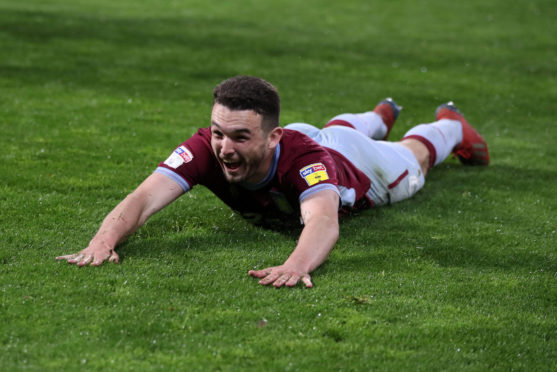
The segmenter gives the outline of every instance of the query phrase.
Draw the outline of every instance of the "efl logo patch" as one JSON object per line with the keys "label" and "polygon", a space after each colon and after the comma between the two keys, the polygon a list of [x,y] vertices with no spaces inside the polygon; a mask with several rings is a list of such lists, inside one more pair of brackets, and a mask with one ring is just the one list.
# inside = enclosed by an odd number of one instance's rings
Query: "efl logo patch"
{"label": "efl logo patch", "polygon": [[322,163],[315,163],[300,169],[300,174],[305,180],[309,186],[313,186],[319,182],[324,181],[329,179],[326,168]]}
{"label": "efl logo patch", "polygon": [[173,153],[165,160],[164,164],[165,164],[175,169],[181,165],[189,162],[193,160],[193,155],[190,150],[184,146],[180,146],[175,149]]}
{"label": "efl logo patch", "polygon": [[193,156],[191,152],[184,146],[180,146],[173,152],[179,155],[184,161],[186,163],[190,162],[193,158]]}

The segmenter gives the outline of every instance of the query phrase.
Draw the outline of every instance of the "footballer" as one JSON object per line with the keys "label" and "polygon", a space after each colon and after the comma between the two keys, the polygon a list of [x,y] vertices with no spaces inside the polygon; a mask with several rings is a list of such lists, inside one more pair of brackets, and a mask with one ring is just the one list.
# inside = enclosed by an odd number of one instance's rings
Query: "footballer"
{"label": "footballer", "polygon": [[182,143],[130,194],[109,213],[86,248],[74,254],[56,257],[72,264],[97,266],[106,261],[118,263],[117,245],[143,225],[148,218],[197,185],[204,185],[233,210],[252,223],[271,228],[287,228],[293,225],[302,226],[300,236],[292,252],[281,265],[249,271],[249,275],[259,279],[259,284],[291,287],[301,282],[308,287],[313,287],[310,274],[325,261],[337,241],[339,234],[339,216],[350,212],[393,203],[409,198],[424,186],[426,173],[453,153],[466,165],[488,165],[489,157],[486,141],[470,125],[451,101],[437,108],[434,122],[416,126],[408,131],[399,142],[386,141],[401,109],[391,98],[383,100],[371,111],[353,114],[342,114],[333,118],[321,129],[305,123],[295,123],[279,127],[280,99],[275,87],[263,79],[249,76],[237,76],[221,82],[213,91],[213,105],[210,124]]}

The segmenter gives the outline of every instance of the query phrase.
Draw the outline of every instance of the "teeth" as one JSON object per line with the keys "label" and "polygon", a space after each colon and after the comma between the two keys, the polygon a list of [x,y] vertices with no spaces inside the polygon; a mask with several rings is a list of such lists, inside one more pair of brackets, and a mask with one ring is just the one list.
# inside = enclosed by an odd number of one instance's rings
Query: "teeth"
{"label": "teeth", "polygon": [[231,161],[229,160],[223,160],[225,159],[222,160],[225,165],[225,166],[229,167],[233,167],[238,165],[240,163],[238,162]]}

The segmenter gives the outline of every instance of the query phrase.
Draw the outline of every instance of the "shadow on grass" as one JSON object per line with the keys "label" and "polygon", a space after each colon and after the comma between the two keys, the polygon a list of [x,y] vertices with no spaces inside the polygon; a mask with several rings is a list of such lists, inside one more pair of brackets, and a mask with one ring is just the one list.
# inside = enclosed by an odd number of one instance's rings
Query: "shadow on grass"
{"label": "shadow on grass", "polygon": [[194,211],[186,218],[178,217],[173,213],[162,218],[158,218],[142,228],[137,235],[121,245],[118,250],[123,258],[137,256],[142,256],[154,258],[162,255],[167,256],[181,256],[189,254],[219,254],[229,252],[237,252],[241,254],[251,250],[255,253],[275,251],[283,249],[285,245],[294,249],[300,230],[284,230],[276,231],[254,226],[245,221],[238,215],[232,216],[232,212],[226,208],[216,211],[202,207],[200,210]]}
{"label": "shadow on grass", "polygon": [[554,249],[556,218],[556,203],[553,197],[557,176],[557,172],[548,170],[526,169],[495,164],[486,168],[466,167],[449,163],[432,172],[424,189],[412,199],[392,206],[363,212],[358,216],[346,220],[341,230],[343,251],[349,252],[356,246],[355,256],[340,257],[341,262],[353,270],[376,272],[388,267],[404,270],[410,269],[405,262],[431,261],[442,267],[457,267],[514,271],[538,271],[557,272],[557,261],[552,253]]}
{"label": "shadow on grass", "polygon": [[[497,165],[482,169],[463,167],[454,170],[451,164],[435,171],[434,186],[421,191],[415,198],[395,205],[362,212],[355,215],[343,218],[341,225],[341,240],[335,265],[341,265],[349,270],[374,272],[389,267],[408,270],[407,261],[432,261],[441,266],[450,266],[487,269],[535,271],[541,269],[557,272],[557,262],[551,253],[551,240],[544,239],[543,234],[550,234],[550,225],[540,233],[539,221],[531,218],[532,210],[526,210],[524,215],[517,214],[507,206],[509,199],[519,198],[529,190],[545,193],[551,190],[550,180],[555,180],[557,172],[529,170]],[[201,212],[185,219],[171,215],[150,224],[145,232],[120,248],[123,257],[137,255],[155,257],[159,255],[184,255],[185,249],[208,254],[225,251],[236,251],[241,254],[253,249],[255,253],[264,254],[266,250],[288,246],[294,248],[299,230],[279,232],[251,226],[238,216],[232,217],[226,207],[208,220]],[[533,244],[528,232],[538,232],[539,241]],[[504,193],[507,197],[498,196],[496,200],[487,200],[494,193]],[[149,247],[141,240],[152,235],[162,239],[149,239]],[[470,193],[482,194],[481,200],[467,195]],[[177,218],[182,219],[180,229],[176,230]]]}
{"label": "shadow on grass", "polygon": [[[436,167],[428,176],[428,186],[432,181],[445,183],[439,186],[444,188],[453,187],[462,189],[462,186],[479,189],[484,188],[491,190],[497,190],[508,191],[514,197],[520,198],[527,194],[531,195],[554,191],[554,186],[557,182],[557,170],[543,169],[534,165],[530,168],[500,164],[497,163],[497,159],[492,159],[492,163],[487,167],[470,167],[462,166],[454,162]],[[529,153],[524,153],[520,155],[527,158]],[[548,162],[555,162],[555,159],[548,159]]]}
{"label": "shadow on grass", "polygon": [[[252,55],[257,51],[257,61],[269,62],[276,57],[294,58],[303,55],[318,59],[326,56],[325,50],[334,50],[334,42],[324,38],[313,38],[310,43],[289,38],[304,30],[301,24],[297,30],[290,23],[285,33],[270,31],[265,23],[183,16],[173,18],[129,19],[45,12],[1,10],[0,25],[10,47],[16,45],[10,55],[2,58],[0,73],[12,80],[31,85],[59,81],[102,90],[108,89],[128,94],[130,90],[140,90],[144,95],[162,96],[168,100],[184,98],[184,89],[161,89],[158,80],[179,81],[183,78],[206,81],[237,74],[236,65],[212,60],[217,53],[233,60]],[[396,262],[402,258],[396,252],[407,253],[410,248],[418,251],[409,255],[432,259],[442,265],[515,268],[555,267],[555,260],[545,254],[546,246],[537,254],[532,243],[517,240],[510,230],[506,236],[497,233],[497,223],[493,223],[493,212],[527,237],[542,237],[537,216],[553,213],[553,217],[543,217],[555,222],[554,186],[557,182],[557,172],[498,165],[495,158],[495,164],[485,169],[459,167],[455,172],[451,163],[433,171],[424,190],[412,200],[380,211],[367,211],[346,220],[343,227],[343,244],[347,250],[369,241],[371,255],[376,254]],[[260,230],[250,229],[241,233],[226,228],[226,221],[217,221],[225,226],[211,233],[204,231],[199,237],[189,238],[192,249],[232,249],[243,240],[251,241],[264,235]],[[177,237],[171,244],[166,240],[157,241],[154,248],[177,254],[182,254],[184,246]],[[524,204],[525,213],[519,213],[515,206],[538,197],[543,205],[532,208]],[[127,251],[139,241],[135,240],[121,247],[122,255],[143,254],[142,250]],[[158,222],[154,227],[171,232],[172,224]],[[483,205],[462,195],[481,195]],[[425,246],[424,242],[440,232],[442,236]],[[368,270],[374,260],[360,264],[361,270]],[[385,45],[376,45],[382,55],[387,54]],[[284,235],[288,241],[295,240],[296,233]],[[535,214],[536,208],[545,213]]]}
{"label": "shadow on grass", "polygon": [[[414,50],[393,47],[391,40],[376,36],[371,44],[368,39],[350,39],[334,32],[324,36],[332,26],[308,27],[301,18],[284,19],[272,14],[263,19],[251,19],[240,12],[235,20],[200,11],[194,15],[182,14],[170,17],[137,18],[96,14],[44,11],[21,11],[10,9],[0,9],[0,28],[8,37],[3,41],[10,54],[6,62],[0,64],[0,73],[14,81],[32,85],[41,85],[51,82],[60,82],[96,90],[100,92],[108,90],[128,95],[130,91],[140,91],[143,96],[182,99],[186,96],[200,94],[191,89],[177,88],[174,82],[207,82],[209,91],[218,80],[256,69],[267,74],[282,73],[281,84],[288,84],[292,90],[313,79],[293,75],[284,69],[288,62],[299,61],[310,68],[302,68],[303,73],[321,80],[324,72],[332,68],[335,73],[342,69],[344,64],[352,65],[355,72],[362,66],[369,74],[369,67],[377,63],[376,69],[384,68],[385,62],[413,60],[416,65],[444,63],[431,58],[418,47]],[[495,74],[500,67],[498,63],[492,67]],[[445,46],[446,40],[436,40]],[[339,61],[337,68],[330,67]],[[165,87],[163,81],[172,85]]]}
{"label": "shadow on grass", "polygon": [[[310,57],[313,52],[319,55],[328,50],[334,50],[329,39],[321,38],[318,46],[314,41],[305,42],[288,35],[311,32],[296,24],[282,25],[282,33],[258,20],[248,21],[219,18],[209,15],[181,16],[160,18],[124,18],[107,15],[92,15],[63,12],[21,11],[3,9],[0,13],[0,29],[9,37],[3,42],[12,52],[6,62],[0,63],[0,74],[16,81],[31,85],[42,85],[49,82],[61,82],[102,91],[108,89],[128,94],[131,91],[140,91],[143,96],[159,97],[163,96],[167,99],[183,99],[185,95],[198,94],[187,89],[173,87],[162,89],[161,82],[206,81],[213,86],[215,82],[239,73],[238,69],[246,69],[250,64],[245,62],[246,58],[252,58],[261,65],[276,65],[276,58],[298,58],[301,54]],[[223,56],[216,61],[215,55]]]}

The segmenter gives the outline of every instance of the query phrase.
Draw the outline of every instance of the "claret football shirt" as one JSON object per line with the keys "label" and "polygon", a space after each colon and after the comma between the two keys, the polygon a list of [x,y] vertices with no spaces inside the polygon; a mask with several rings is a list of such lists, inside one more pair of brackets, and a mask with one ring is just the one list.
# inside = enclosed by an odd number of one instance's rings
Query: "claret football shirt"
{"label": "claret football shirt", "polygon": [[354,209],[368,208],[372,204],[365,195],[370,186],[369,178],[355,167],[340,153],[320,145],[302,133],[286,129],[280,142],[276,149],[270,170],[264,180],[256,186],[238,183],[229,183],[225,177],[210,144],[211,135],[210,128],[201,128],[197,133],[177,147],[167,159],[160,163],[156,171],[169,177],[179,184],[185,193],[198,184],[208,188],[232,209],[251,222],[260,225],[279,227],[284,226],[286,222],[300,224],[300,202],[317,192],[328,189],[336,191],[340,196],[341,202],[339,212],[344,213]]}

